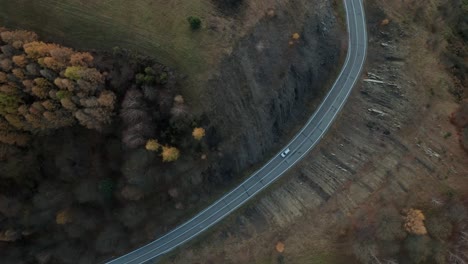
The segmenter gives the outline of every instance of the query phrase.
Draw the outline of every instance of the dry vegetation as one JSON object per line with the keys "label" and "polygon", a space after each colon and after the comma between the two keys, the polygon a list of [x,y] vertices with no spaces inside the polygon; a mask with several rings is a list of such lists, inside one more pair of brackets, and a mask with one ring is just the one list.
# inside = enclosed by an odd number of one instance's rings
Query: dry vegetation
{"label": "dry vegetation", "polygon": [[[463,145],[466,122],[464,99],[466,95],[466,4],[461,1],[374,1],[366,1],[370,46],[365,78],[383,81],[383,86],[365,82],[358,85],[335,128],[318,148],[284,180],[267,194],[251,203],[239,214],[230,218],[225,225],[216,228],[200,242],[189,245],[166,259],[166,263],[182,263],[188,260],[201,263],[370,263],[464,263],[468,261],[466,236],[468,204],[467,156],[459,144],[459,136]],[[279,240],[285,246],[282,254],[274,249]],[[451,126],[450,119],[459,127]]]}

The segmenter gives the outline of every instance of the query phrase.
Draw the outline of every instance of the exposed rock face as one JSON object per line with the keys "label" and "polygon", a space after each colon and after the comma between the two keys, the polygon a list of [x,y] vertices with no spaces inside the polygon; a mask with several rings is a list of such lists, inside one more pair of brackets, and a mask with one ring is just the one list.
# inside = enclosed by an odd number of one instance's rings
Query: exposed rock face
{"label": "exposed rock face", "polygon": [[[305,111],[308,103],[312,100],[320,100],[327,82],[334,77],[334,71],[339,66],[340,45],[338,24],[328,1],[315,0],[306,4],[290,3],[289,7],[277,12],[274,17],[267,16],[254,28],[253,32],[239,42],[231,55],[221,63],[220,74],[209,81],[206,97],[208,116],[221,138],[222,143],[221,151],[232,157],[230,170],[237,172],[263,159],[268,151],[277,148],[279,137],[293,127],[304,122],[311,111]],[[293,38],[294,32],[299,32],[300,39]],[[317,7],[308,12],[309,6]],[[305,11],[299,11],[301,5]]]}

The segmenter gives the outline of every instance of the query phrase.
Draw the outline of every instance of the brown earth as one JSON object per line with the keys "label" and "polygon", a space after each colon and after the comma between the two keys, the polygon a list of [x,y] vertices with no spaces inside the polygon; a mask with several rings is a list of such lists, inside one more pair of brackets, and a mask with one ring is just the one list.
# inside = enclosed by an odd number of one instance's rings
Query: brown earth
{"label": "brown earth", "polygon": [[[253,169],[280,147],[305,121],[334,77],[342,57],[343,35],[330,2],[323,0],[307,1],[303,0],[277,1],[267,0],[250,4],[239,16],[225,18],[233,24],[246,22],[240,30],[232,29],[225,32],[236,32],[227,55],[223,53],[219,64],[211,69],[213,76],[196,85],[204,87],[192,94],[182,91],[191,119],[180,121],[184,127],[199,126],[206,128],[206,138],[199,144],[194,144],[189,131],[185,140],[172,140],[181,150],[181,158],[173,164],[163,164],[157,154],[140,148],[131,152],[121,148],[120,128],[110,128],[115,135],[92,133],[83,129],[71,128],[36,140],[35,148],[41,155],[28,152],[28,167],[18,166],[24,160],[16,159],[7,166],[2,165],[0,176],[4,178],[17,168],[17,179],[27,175],[33,184],[22,183],[12,189],[6,180],[3,185],[9,197],[17,198],[20,189],[28,200],[20,203],[25,205],[35,199],[45,203],[30,216],[27,212],[18,216],[39,226],[42,235],[20,229],[21,221],[0,215],[1,220],[19,229],[2,233],[3,241],[18,239],[17,244],[0,242],[2,257],[6,263],[36,262],[69,263],[94,263],[124,253],[162,234],[207,204],[218,195],[241,179],[243,171]],[[90,15],[92,7],[72,0],[53,8],[40,19],[47,20],[47,24],[36,24],[26,18],[38,19],[29,12],[48,8],[57,1],[41,1],[32,5],[16,5],[0,0],[0,5],[13,11],[0,11],[0,18],[14,25],[18,23],[31,23],[50,39],[65,40],[77,47],[88,47],[98,40],[78,40],[80,35],[93,36],[77,29],[93,23],[105,16],[104,22],[96,24],[97,29],[107,28],[102,45],[95,48],[108,48],[115,32],[109,29],[122,30],[122,24],[112,21],[123,17],[109,16],[102,10],[99,16]],[[64,225],[56,225],[55,218],[57,211],[71,206],[90,207],[83,213],[74,213],[77,219]],[[122,59],[124,66],[114,74],[116,79],[128,84],[136,73],[144,68]],[[132,46],[147,55],[152,55],[147,34],[140,38],[129,38],[116,34],[127,41],[136,42],[147,47]],[[92,222],[91,231],[85,232],[79,228]],[[202,28],[210,34],[225,34],[218,30]],[[114,49],[114,53],[135,56],[123,50]],[[128,85],[117,85],[121,93],[127,91]],[[3,207],[8,207],[10,199],[1,198]],[[68,17],[66,12],[77,7],[75,15]],[[105,193],[106,201],[99,204],[100,193]],[[171,94],[160,93],[162,97],[172,101]],[[53,176],[67,176],[66,181],[56,180]],[[60,30],[70,24],[77,30]],[[113,2],[98,2],[94,5],[109,5]],[[131,31],[128,26],[139,21],[131,20],[125,29]],[[187,22],[183,20],[184,29],[188,30]],[[139,35],[140,28],[131,34]],[[114,5],[119,11],[124,6]],[[63,19],[67,24],[56,23]],[[41,199],[53,196],[57,199]],[[34,170],[39,175],[28,173]]]}
{"label": "brown earth", "polygon": [[[323,141],[297,166],[272,187],[227,220],[194,242],[188,244],[166,258],[162,263],[352,263],[349,247],[339,239],[346,231],[350,218],[360,207],[365,206],[376,209],[389,202],[402,206],[410,206],[433,201],[448,193],[466,193],[468,169],[466,153],[459,146],[455,128],[450,123],[450,114],[459,106],[450,91],[452,77],[440,60],[440,51],[445,49],[443,38],[437,39],[438,45],[427,45],[441,34],[429,30],[426,26],[407,20],[416,10],[414,1],[393,1],[373,0],[366,3],[369,37],[369,48],[367,64],[361,81],[357,85],[337,121]],[[285,248],[282,254],[276,253],[275,246],[278,241],[284,242]],[[371,79],[383,81],[384,85],[363,80]],[[430,20],[431,9],[425,13]],[[441,3],[434,1],[429,8]],[[387,18],[389,23],[382,23]]]}

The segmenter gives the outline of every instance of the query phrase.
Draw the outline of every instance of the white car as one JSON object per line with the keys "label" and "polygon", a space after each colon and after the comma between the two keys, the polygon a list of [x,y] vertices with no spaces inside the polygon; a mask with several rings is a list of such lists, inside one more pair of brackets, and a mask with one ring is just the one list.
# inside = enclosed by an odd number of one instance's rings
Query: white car
{"label": "white car", "polygon": [[290,149],[288,148],[281,153],[281,157],[285,158],[289,153],[290,151]]}

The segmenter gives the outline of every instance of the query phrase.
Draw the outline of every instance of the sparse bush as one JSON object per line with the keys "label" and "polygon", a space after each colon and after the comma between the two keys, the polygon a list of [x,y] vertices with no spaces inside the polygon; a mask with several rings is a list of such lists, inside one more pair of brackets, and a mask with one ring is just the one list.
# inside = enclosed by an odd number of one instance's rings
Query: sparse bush
{"label": "sparse bush", "polygon": [[196,30],[200,28],[202,22],[200,18],[193,16],[191,16],[187,18],[188,23],[189,21],[190,27],[192,30]]}

